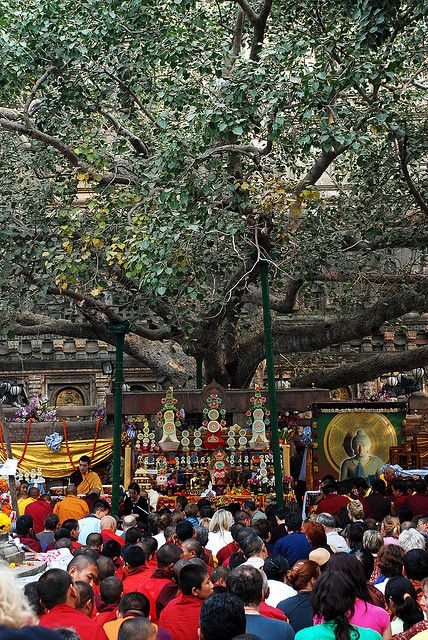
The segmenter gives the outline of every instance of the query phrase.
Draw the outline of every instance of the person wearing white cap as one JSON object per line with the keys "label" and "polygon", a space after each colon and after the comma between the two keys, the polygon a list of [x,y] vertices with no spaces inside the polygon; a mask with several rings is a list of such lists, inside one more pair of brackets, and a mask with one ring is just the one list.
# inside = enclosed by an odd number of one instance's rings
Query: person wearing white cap
{"label": "person wearing white cap", "polygon": [[321,570],[331,557],[330,551],[321,547],[314,550],[309,554],[309,560],[315,562],[319,566]]}

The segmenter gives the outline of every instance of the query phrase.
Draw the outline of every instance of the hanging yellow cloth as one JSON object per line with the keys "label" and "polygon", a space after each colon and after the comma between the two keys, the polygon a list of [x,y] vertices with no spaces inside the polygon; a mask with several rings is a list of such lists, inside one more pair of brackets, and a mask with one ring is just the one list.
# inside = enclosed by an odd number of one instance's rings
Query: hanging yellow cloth
{"label": "hanging yellow cloth", "polygon": [[[74,470],[70,462],[65,443],[63,443],[59,452],[55,453],[48,449],[44,442],[37,442],[33,443],[28,443],[25,457],[19,468],[28,470],[41,468],[44,478],[61,478],[69,476]],[[78,467],[79,458],[84,455],[90,455],[93,447],[93,440],[78,440],[74,441],[69,441],[69,450],[75,467]],[[92,467],[109,458],[112,454],[113,448],[113,440],[109,439],[98,439],[92,463]],[[24,444],[12,444],[12,454],[14,459],[20,459],[23,450]],[[0,447],[0,460],[4,461],[5,457]]]}

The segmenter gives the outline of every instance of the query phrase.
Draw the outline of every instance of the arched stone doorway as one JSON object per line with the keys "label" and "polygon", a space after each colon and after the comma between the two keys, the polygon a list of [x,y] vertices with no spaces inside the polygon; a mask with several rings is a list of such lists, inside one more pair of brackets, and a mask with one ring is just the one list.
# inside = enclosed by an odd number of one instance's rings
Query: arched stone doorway
{"label": "arched stone doorway", "polygon": [[55,398],[55,406],[60,407],[70,405],[78,406],[82,406],[85,404],[83,395],[77,388],[73,387],[67,387],[58,391]]}

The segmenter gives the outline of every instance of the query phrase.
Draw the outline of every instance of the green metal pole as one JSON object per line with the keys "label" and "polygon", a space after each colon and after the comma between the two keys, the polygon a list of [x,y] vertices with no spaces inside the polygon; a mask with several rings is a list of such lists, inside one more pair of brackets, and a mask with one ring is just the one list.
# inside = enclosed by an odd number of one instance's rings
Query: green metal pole
{"label": "green metal pole", "polygon": [[119,509],[120,479],[121,446],[122,426],[122,408],[123,364],[124,342],[125,334],[129,328],[129,324],[125,322],[120,324],[109,324],[108,328],[116,337],[115,371],[114,394],[114,430],[113,453],[112,490],[112,515],[118,515]]}
{"label": "green metal pole", "polygon": [[271,322],[268,270],[268,261],[260,261],[260,270],[262,294],[263,314],[265,344],[266,366],[268,383],[271,435],[271,442],[273,457],[275,480],[276,501],[278,505],[283,506],[284,502],[282,475],[281,455],[280,451],[278,427],[278,419],[274,367],[273,348]]}
{"label": "green metal pole", "polygon": [[196,357],[196,388],[198,389],[202,389],[203,387],[203,355],[199,353]]}

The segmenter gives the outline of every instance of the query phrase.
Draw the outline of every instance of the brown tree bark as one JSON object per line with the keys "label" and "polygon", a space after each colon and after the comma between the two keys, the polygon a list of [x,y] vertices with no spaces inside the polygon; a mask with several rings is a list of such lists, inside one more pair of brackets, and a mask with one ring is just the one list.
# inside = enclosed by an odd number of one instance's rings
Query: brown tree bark
{"label": "brown tree bark", "polygon": [[[124,351],[152,370],[162,385],[166,386],[171,385],[177,388],[193,388],[195,384],[195,359],[191,356],[186,354],[183,349],[178,343],[171,340],[152,340],[143,338],[130,332],[125,338]],[[105,324],[98,323],[94,325],[89,323],[54,319],[36,314],[22,314],[18,319],[18,324],[13,328],[16,336],[31,336],[52,335],[103,340],[110,344],[115,345],[115,335],[109,332]]]}
{"label": "brown tree bark", "polygon": [[[273,322],[273,333],[274,353],[279,354],[284,354],[315,351],[346,342],[350,340],[363,338],[377,332],[384,323],[401,317],[409,312],[428,310],[427,285],[415,286],[411,289],[402,291],[383,299],[351,316],[324,321],[311,321],[293,324],[289,324],[279,320]],[[240,364],[236,379],[244,386],[251,372],[251,378],[257,366],[264,358],[264,336],[262,326],[253,333],[243,340],[239,346],[240,356]]]}
{"label": "brown tree bark", "polygon": [[423,367],[428,364],[428,346],[426,346],[404,352],[392,353],[380,353],[372,357],[369,357],[357,363],[353,363],[333,368],[309,373],[298,377],[291,381],[293,387],[304,388],[312,387],[334,389],[343,386],[347,386],[372,380],[384,374],[394,371],[402,370],[407,371],[417,367]]}
{"label": "brown tree bark", "polygon": [[[385,322],[396,319],[412,311],[428,310],[428,301],[425,282],[383,299],[351,316],[335,319],[291,324],[275,319],[273,326],[275,354],[284,354],[316,351],[334,345],[369,336],[378,331]],[[252,314],[254,328],[240,336],[240,318],[241,302],[238,298],[235,307],[230,306],[223,323],[209,322],[202,326],[198,346],[204,358],[205,384],[214,379],[225,387],[244,388],[249,386],[258,366],[265,358],[263,332],[258,314]],[[193,388],[195,384],[195,359],[178,341],[149,339],[129,332],[125,340],[125,352],[152,370],[163,386],[171,385],[177,388]],[[408,369],[407,361],[411,362],[410,368],[425,363],[425,351],[421,350],[396,354],[380,354],[374,358],[371,365],[367,359],[361,363],[300,378],[296,382],[297,386],[317,384],[331,388],[372,379],[389,370]],[[15,335],[55,335],[99,339],[115,345],[114,336],[108,332],[105,323],[75,322],[52,319],[46,316],[23,314],[18,320],[15,330]]]}

